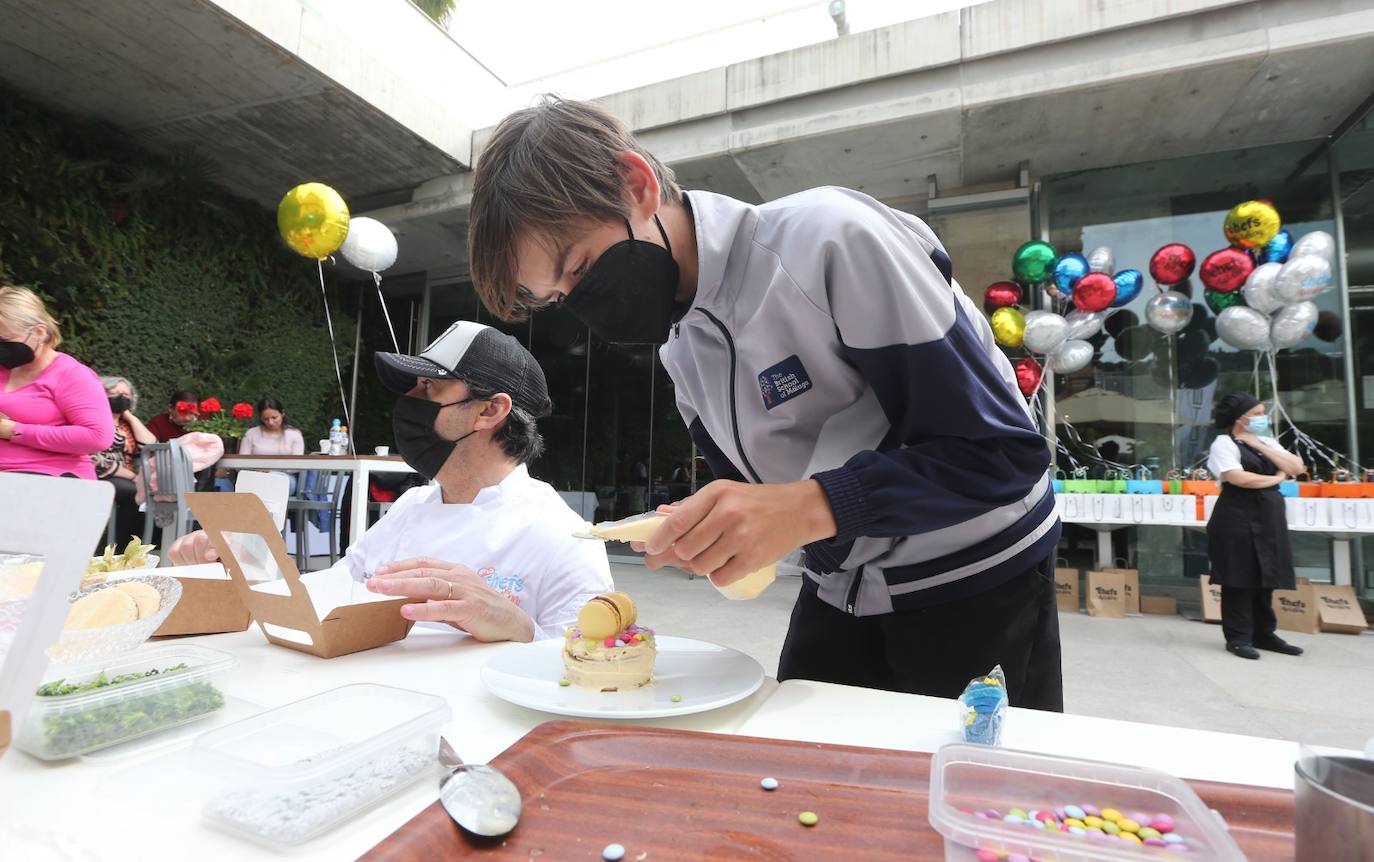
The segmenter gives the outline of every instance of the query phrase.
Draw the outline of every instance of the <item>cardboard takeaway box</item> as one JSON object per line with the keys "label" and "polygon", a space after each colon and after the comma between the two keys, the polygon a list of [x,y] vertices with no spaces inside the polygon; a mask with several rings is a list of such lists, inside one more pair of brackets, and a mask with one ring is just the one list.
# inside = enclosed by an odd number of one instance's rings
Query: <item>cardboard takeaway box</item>
{"label": "cardboard takeaway box", "polygon": [[332,658],[381,646],[402,639],[409,633],[414,622],[401,617],[399,610],[407,599],[388,599],[365,591],[348,577],[346,585],[323,578],[323,571],[302,578],[262,501],[253,494],[195,493],[185,495],[192,512],[204,528],[230,574],[241,601],[271,643],[324,658]]}
{"label": "cardboard takeaway box", "polygon": [[174,577],[182,585],[182,595],[175,607],[153,636],[178,636],[212,634],[245,631],[253,619],[241,598],[238,589],[224,565],[219,562],[199,565],[178,566],[151,571],[137,570],[116,573],[109,577],[112,581],[152,574]]}

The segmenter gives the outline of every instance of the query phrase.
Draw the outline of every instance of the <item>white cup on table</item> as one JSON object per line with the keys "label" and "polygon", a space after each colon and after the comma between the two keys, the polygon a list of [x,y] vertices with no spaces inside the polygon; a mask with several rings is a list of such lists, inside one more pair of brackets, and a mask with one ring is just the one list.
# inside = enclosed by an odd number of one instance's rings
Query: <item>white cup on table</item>
{"label": "white cup on table", "polygon": [[319,454],[328,454],[330,450],[330,442],[328,439],[318,440]]}
{"label": "white cup on table", "polygon": [[374,449],[374,453],[378,456],[389,456],[389,446],[376,446]]}

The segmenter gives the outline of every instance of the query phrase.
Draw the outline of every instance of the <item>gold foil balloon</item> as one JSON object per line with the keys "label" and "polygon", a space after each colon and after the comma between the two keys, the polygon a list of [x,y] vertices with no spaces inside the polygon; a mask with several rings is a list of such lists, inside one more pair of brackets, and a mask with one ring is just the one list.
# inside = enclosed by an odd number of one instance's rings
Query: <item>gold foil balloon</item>
{"label": "gold foil balloon", "polygon": [[1224,222],[1224,233],[1230,243],[1249,249],[1261,249],[1276,237],[1281,227],[1281,219],[1275,207],[1267,201],[1251,200],[1237,205],[1226,215]]}
{"label": "gold foil balloon", "polygon": [[991,316],[990,321],[994,336],[998,344],[1010,348],[1018,348],[1022,346],[1026,323],[1025,319],[1021,311],[1015,307],[1003,307],[996,310]]}
{"label": "gold foil balloon", "polygon": [[347,236],[350,217],[348,208],[341,196],[329,186],[313,182],[299,185],[288,191],[279,204],[277,218],[279,233],[291,249],[306,257],[321,260],[338,250]]}

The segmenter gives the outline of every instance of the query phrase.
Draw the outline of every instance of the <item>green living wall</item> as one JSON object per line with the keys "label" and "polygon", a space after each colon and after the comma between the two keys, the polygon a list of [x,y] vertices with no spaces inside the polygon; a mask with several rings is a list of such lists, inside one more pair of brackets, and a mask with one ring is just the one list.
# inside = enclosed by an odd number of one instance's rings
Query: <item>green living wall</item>
{"label": "green living wall", "polygon": [[[120,374],[134,381],[142,396],[139,412],[144,418],[161,411],[170,393],[183,386],[228,403],[271,396],[282,401],[310,447],[341,411],[315,263],[287,251],[276,234],[274,213],[215,184],[214,166],[194,152],[151,153],[116,129],[55,114],[0,87],[0,279],[38,289],[64,328],[64,349],[102,374]],[[339,281],[327,270],[326,279],[346,382],[350,368],[359,283]]]}

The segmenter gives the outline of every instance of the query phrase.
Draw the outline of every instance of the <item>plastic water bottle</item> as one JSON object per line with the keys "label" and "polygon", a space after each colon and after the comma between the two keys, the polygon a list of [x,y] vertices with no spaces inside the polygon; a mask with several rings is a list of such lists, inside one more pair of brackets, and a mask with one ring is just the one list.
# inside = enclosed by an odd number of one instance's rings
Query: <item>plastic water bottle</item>
{"label": "plastic water bottle", "polygon": [[332,421],[329,433],[329,455],[340,455],[345,454],[346,450],[344,442],[343,433],[340,419],[335,418]]}
{"label": "plastic water bottle", "polygon": [[340,433],[340,454],[345,455],[349,454],[350,450],[350,440],[348,428],[347,426],[341,426]]}

